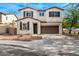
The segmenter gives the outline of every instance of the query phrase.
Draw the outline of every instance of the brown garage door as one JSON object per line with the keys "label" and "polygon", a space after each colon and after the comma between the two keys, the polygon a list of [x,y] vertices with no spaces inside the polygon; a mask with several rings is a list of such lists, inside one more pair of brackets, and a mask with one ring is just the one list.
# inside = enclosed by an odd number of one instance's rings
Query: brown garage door
{"label": "brown garage door", "polygon": [[58,34],[59,32],[59,26],[41,26],[41,34]]}

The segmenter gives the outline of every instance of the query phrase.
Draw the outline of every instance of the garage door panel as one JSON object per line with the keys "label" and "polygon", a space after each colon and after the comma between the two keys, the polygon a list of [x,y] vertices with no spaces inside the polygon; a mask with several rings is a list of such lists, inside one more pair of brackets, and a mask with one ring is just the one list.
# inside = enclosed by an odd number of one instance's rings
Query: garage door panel
{"label": "garage door panel", "polygon": [[59,26],[41,26],[41,34],[58,34],[59,32]]}

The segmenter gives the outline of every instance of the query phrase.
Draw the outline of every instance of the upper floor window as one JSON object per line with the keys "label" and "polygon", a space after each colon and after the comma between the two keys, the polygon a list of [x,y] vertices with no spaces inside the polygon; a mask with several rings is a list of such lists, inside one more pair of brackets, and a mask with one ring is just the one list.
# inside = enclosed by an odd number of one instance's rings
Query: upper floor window
{"label": "upper floor window", "polygon": [[33,11],[24,11],[24,17],[33,17]]}
{"label": "upper floor window", "polygon": [[49,12],[49,17],[60,17],[60,12]]}
{"label": "upper floor window", "polygon": [[44,16],[44,12],[39,12],[39,16]]}

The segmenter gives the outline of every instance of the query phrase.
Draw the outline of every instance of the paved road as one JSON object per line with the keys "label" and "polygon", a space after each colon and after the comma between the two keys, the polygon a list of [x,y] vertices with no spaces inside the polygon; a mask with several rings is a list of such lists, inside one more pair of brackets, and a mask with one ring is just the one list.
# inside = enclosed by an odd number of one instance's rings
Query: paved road
{"label": "paved road", "polygon": [[40,56],[45,56],[45,54],[39,53],[39,52],[35,50],[34,52],[34,50],[27,47],[20,46],[16,45],[12,45],[8,44],[10,45],[0,44],[0,56],[37,56],[42,55]]}
{"label": "paved road", "polygon": [[58,39],[54,38],[49,38],[47,39],[37,40],[28,42],[26,41],[18,41],[4,40],[0,40],[0,55],[3,56],[58,56],[56,55],[63,56],[63,55],[70,56],[79,56],[79,40],[70,39],[64,38],[56,38]]}

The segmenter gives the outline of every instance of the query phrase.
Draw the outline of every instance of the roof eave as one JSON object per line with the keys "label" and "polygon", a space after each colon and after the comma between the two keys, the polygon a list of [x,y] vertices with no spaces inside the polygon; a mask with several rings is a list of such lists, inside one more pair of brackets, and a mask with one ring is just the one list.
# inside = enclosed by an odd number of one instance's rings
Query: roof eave
{"label": "roof eave", "polygon": [[30,17],[27,17],[23,18],[16,20],[16,22],[24,19],[29,18],[39,21],[40,21],[40,20]]}
{"label": "roof eave", "polygon": [[55,7],[51,7],[44,10],[46,10],[53,9],[51,8],[56,8],[61,10],[65,10],[63,8]]}

